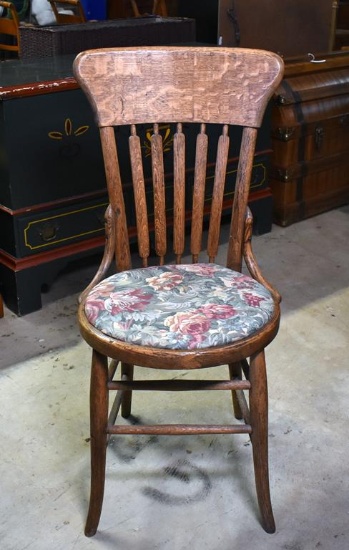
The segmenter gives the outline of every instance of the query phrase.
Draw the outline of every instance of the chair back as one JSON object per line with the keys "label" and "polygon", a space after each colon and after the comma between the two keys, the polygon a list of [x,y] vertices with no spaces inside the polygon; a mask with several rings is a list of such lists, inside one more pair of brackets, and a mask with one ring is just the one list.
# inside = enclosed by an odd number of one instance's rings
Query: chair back
{"label": "chair back", "polygon": [[[19,17],[15,6],[13,3],[0,0],[0,6],[7,10],[9,17],[0,17],[0,50],[10,52],[14,52],[18,54],[20,49]],[[10,39],[8,43],[3,41],[4,40],[4,36]]]}
{"label": "chair back", "polygon": [[[56,19],[57,24],[61,25],[82,23],[87,21],[82,4],[81,4],[80,0],[49,0]],[[61,11],[60,8],[64,8],[64,12]],[[70,13],[65,12],[69,11]]]}
{"label": "chair back", "polygon": [[[218,251],[222,213],[227,207],[224,194],[234,195],[233,204],[227,204],[232,215],[227,261],[227,267],[240,270],[248,197],[258,128],[261,126],[265,109],[283,74],[283,63],[280,57],[270,52],[237,48],[199,47],[134,47],[93,50],[80,53],[74,61],[74,75],[91,102],[100,131],[110,204],[107,214],[107,248],[115,255],[117,271],[131,268],[130,239],[136,239],[143,265],[147,266],[155,254],[162,265],[168,253],[174,254],[175,261],[180,263],[182,255],[187,253],[185,241],[189,233],[189,247],[193,262],[198,262],[202,247],[204,221],[208,227],[208,239],[205,247],[210,261],[214,261]],[[226,189],[228,162],[233,153],[237,163],[235,189]],[[189,141],[196,152],[188,171],[185,161],[192,155],[188,148]],[[173,157],[171,169],[165,174],[164,155]],[[211,140],[209,132],[210,124],[219,128],[219,134]],[[127,152],[130,158],[128,171],[124,160]],[[126,146],[122,148],[122,137],[126,131]],[[171,237],[171,251],[167,244],[167,236]],[[197,134],[193,142],[192,125]],[[236,132],[229,127],[237,127]]]}

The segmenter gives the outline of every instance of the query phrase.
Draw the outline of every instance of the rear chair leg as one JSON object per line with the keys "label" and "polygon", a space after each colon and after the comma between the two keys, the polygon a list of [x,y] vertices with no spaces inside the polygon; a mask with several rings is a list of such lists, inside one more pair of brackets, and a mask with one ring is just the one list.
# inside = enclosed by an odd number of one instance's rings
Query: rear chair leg
{"label": "rear chair leg", "polygon": [[262,520],[262,526],[267,533],[275,533],[275,525],[270,496],[268,458],[268,396],[266,370],[264,350],[251,357],[250,366],[250,380],[251,384],[250,395],[250,421],[252,429],[251,439],[253,450],[253,455],[257,496]]}
{"label": "rear chair leg", "polygon": [[[121,408],[121,414],[123,418],[127,418],[131,415],[132,394],[132,390],[125,390],[123,394]],[[122,363],[121,370],[121,376],[123,380],[132,381],[134,372],[134,366],[126,363]]]}
{"label": "rear chair leg", "polygon": [[108,413],[108,363],[107,358],[93,349],[92,360],[90,394],[90,423],[91,441],[90,445],[91,451],[91,487],[89,509],[85,529],[85,535],[91,537],[96,533],[100,518],[102,508],[104,492],[106,460],[107,435]]}
{"label": "rear chair leg", "polygon": [[[229,368],[230,378],[231,380],[235,378],[240,379],[241,379],[242,375],[242,372],[240,363],[231,363],[233,364],[229,364]],[[239,420],[243,419],[243,414],[240,407],[235,390],[232,390],[232,397],[234,413],[235,418]]]}

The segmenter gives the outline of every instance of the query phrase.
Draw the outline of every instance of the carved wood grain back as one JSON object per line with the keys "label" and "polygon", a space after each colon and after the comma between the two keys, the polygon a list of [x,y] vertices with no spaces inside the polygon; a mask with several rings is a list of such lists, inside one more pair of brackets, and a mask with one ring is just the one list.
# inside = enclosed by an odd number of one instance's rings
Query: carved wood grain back
{"label": "carved wood grain back", "polygon": [[[129,232],[123,183],[114,131],[115,126],[130,126],[130,136],[128,140],[139,253],[146,267],[153,248],[161,264],[165,263],[168,250],[168,228],[173,227],[171,250],[179,263],[186,250],[185,241],[187,222],[191,221],[190,251],[194,262],[198,261],[201,248],[204,216],[209,216],[207,251],[209,261],[214,262],[218,249],[230,140],[229,125],[243,126],[242,140],[237,171],[231,230],[227,260],[227,265],[235,269],[240,269],[244,226],[257,132],[261,124],[265,108],[274,90],[281,80],[283,63],[274,53],[239,49],[184,47],[155,47],[96,50],[79,54],[74,64],[75,74],[95,110],[96,120],[100,130],[111,208],[115,225],[115,250],[118,270],[131,267]],[[186,196],[186,133],[183,127],[195,122],[200,123],[196,143],[196,154],[192,190],[192,206],[188,208]],[[168,202],[165,189],[164,146],[159,123],[176,123],[173,138],[173,167],[172,180],[173,194]],[[147,182],[144,172],[142,146],[137,124],[152,123],[150,142],[152,186],[152,213],[147,200]],[[209,213],[205,201],[205,189],[207,178],[207,157],[209,148],[216,147],[213,189]],[[208,124],[221,125],[219,143],[213,143],[208,140],[207,128]]]}

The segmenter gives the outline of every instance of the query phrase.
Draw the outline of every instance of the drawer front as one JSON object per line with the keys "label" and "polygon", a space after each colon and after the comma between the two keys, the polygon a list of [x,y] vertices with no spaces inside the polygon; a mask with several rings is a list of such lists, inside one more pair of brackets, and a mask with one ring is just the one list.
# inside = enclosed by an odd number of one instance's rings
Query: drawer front
{"label": "drawer front", "polygon": [[[115,128],[119,157],[120,167],[123,183],[126,185],[131,182],[131,166],[128,158],[129,154],[129,143],[130,129],[127,125]],[[163,157],[165,174],[168,179],[172,178],[174,161],[173,154],[173,141],[176,130],[176,124],[159,124],[159,132],[162,136],[164,153]],[[142,150],[144,175],[146,180],[151,180],[152,175],[151,158],[151,136],[153,132],[153,128],[151,125],[141,124],[137,126],[137,132],[140,139]],[[196,144],[197,137],[200,132],[200,124],[196,123],[190,124],[183,124],[183,132],[185,136],[185,144],[186,164],[188,173],[193,172],[195,164]],[[222,132],[222,125],[207,125],[206,131],[208,138],[208,156],[207,161],[209,166],[215,164],[218,140]],[[238,127],[229,128],[229,154],[230,164],[234,163],[239,153],[239,148],[241,137],[242,129]],[[271,151],[271,146],[270,127],[266,123],[259,133],[256,146],[257,156],[260,152]]]}
{"label": "drawer front", "polygon": [[[254,193],[258,191],[265,190],[268,186],[268,173],[270,157],[271,152],[255,155],[251,179],[250,193]],[[237,172],[237,160],[234,158],[228,161],[225,187],[223,200],[224,202],[223,208],[227,210],[231,207],[234,195]],[[213,194],[214,182],[215,165],[212,163],[208,165],[207,172],[205,194],[205,212],[209,213]],[[170,223],[173,212],[173,186],[172,175],[165,177],[165,190],[166,212]],[[191,210],[193,197],[194,169],[189,169],[186,173],[186,207],[188,211]],[[126,189],[125,198],[128,202],[128,207],[129,219],[132,225],[136,225],[135,210],[133,200],[133,195],[132,184],[127,184]],[[146,189],[146,195],[149,212],[153,211],[153,190],[150,182]]]}
{"label": "drawer front", "polygon": [[[269,155],[260,155],[256,154],[254,161],[251,178],[250,193],[256,192],[266,188],[268,184],[267,174],[269,161]],[[228,208],[231,206],[234,196],[237,172],[237,161],[234,159],[230,159],[228,163],[226,181],[223,202],[224,200],[224,208]],[[214,178],[214,166],[208,172],[206,183],[205,202],[208,208],[210,206],[213,194]]]}
{"label": "drawer front", "polygon": [[104,198],[92,203],[86,203],[55,210],[42,212],[29,216],[25,215],[16,219],[17,247],[17,256],[21,257],[39,253],[59,247],[66,246],[79,241],[100,236],[104,234],[104,213],[108,203]]}

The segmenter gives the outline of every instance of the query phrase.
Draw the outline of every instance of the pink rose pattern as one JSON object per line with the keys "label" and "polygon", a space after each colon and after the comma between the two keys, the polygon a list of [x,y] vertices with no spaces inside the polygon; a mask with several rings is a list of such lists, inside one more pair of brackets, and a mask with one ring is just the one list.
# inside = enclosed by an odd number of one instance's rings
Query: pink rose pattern
{"label": "pink rose pattern", "polygon": [[85,312],[89,322],[102,332],[116,339],[135,344],[174,349],[193,349],[224,345],[253,334],[264,326],[273,315],[274,307],[273,299],[268,290],[250,277],[215,264],[191,264],[189,265],[172,265],[151,267],[117,273],[99,284],[90,292],[85,304]]}

